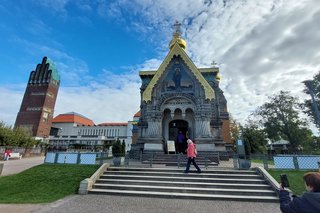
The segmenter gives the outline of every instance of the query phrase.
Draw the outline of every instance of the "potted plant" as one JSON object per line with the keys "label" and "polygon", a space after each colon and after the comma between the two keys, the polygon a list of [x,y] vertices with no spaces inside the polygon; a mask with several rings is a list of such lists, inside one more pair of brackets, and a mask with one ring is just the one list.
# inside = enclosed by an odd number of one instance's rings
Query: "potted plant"
{"label": "potted plant", "polygon": [[121,166],[119,165],[123,164],[124,160],[124,151],[122,147],[122,145],[119,139],[117,139],[112,145],[113,162],[114,166]]}

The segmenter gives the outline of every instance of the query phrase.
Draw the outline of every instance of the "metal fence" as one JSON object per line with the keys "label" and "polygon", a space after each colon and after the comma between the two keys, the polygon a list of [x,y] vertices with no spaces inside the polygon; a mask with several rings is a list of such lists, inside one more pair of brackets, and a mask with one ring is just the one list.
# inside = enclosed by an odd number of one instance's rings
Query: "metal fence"
{"label": "metal fence", "polygon": [[[111,165],[129,167],[161,167],[168,166],[182,168],[186,166],[187,158],[185,154],[173,154],[168,155],[160,153],[148,152],[142,152],[128,153],[122,157],[114,157],[112,154],[104,152],[51,152],[46,154],[45,161],[46,163],[83,164],[97,164],[110,163]],[[199,153],[196,159],[197,164],[204,169],[212,168],[241,169],[248,169],[256,167],[263,167],[266,169],[305,169],[314,170],[320,168],[320,155],[275,155],[273,156],[260,154],[262,155],[239,156],[235,154],[230,154],[227,156],[222,156],[218,153]]]}

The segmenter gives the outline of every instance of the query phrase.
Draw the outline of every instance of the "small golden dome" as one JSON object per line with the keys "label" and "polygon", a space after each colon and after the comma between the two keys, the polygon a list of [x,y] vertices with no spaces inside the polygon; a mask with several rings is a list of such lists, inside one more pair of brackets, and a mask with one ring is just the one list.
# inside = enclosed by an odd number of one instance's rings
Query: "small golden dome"
{"label": "small golden dome", "polygon": [[221,77],[220,73],[217,73],[216,78],[215,77],[216,81],[220,82],[221,78]]}
{"label": "small golden dome", "polygon": [[185,50],[187,45],[185,40],[180,37],[177,33],[175,33],[169,45],[170,50],[171,50],[176,42],[178,43],[180,47],[181,47]]}

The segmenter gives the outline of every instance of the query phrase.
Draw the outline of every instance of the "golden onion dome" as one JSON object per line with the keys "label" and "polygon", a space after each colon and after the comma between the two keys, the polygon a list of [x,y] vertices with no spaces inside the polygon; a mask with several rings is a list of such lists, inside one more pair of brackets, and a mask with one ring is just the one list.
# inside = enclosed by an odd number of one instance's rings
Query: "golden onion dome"
{"label": "golden onion dome", "polygon": [[175,32],[173,37],[171,41],[170,42],[169,46],[170,50],[172,49],[175,43],[178,43],[180,47],[182,47],[185,51],[186,49],[186,45],[187,47],[186,41],[180,37],[178,33]]}
{"label": "golden onion dome", "polygon": [[220,73],[217,73],[216,78],[215,77],[216,81],[220,82],[221,78],[221,77]]}

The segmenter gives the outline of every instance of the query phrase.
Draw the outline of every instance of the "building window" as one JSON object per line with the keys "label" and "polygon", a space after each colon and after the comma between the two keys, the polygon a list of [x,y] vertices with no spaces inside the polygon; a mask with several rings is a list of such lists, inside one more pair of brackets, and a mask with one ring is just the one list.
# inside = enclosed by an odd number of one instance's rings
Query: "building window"
{"label": "building window", "polygon": [[43,92],[31,92],[31,95],[34,96],[43,96],[46,94]]}
{"label": "building window", "polygon": [[29,107],[25,110],[30,111],[41,111],[42,107]]}

